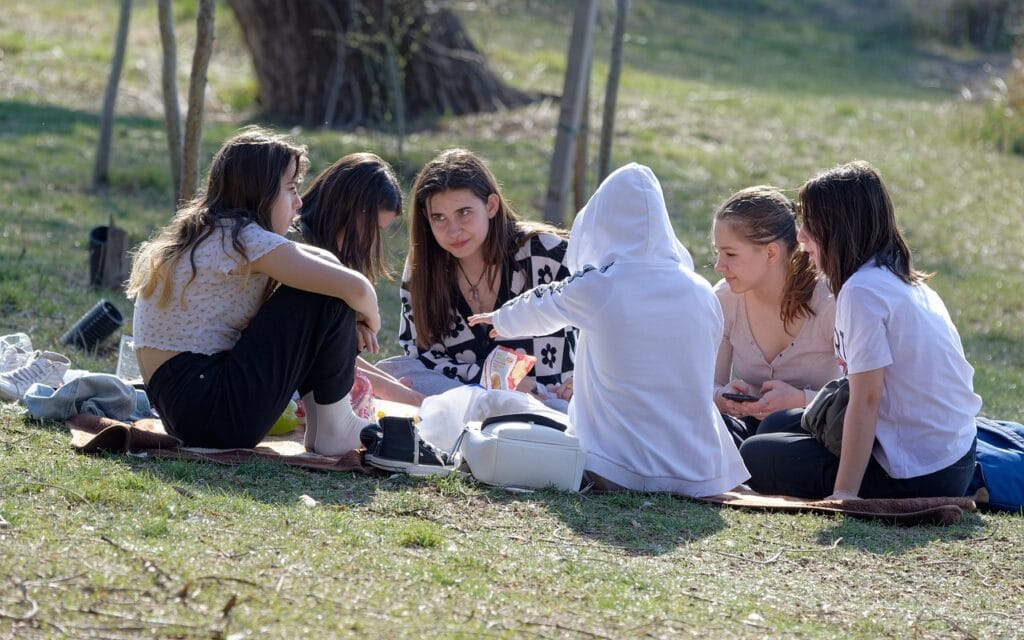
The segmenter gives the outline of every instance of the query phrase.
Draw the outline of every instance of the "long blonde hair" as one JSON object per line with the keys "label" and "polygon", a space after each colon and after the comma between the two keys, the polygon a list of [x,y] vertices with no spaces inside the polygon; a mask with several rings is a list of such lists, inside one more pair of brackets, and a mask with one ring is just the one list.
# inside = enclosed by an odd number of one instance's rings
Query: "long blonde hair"
{"label": "long blonde hair", "polygon": [[170,302],[173,292],[173,271],[180,260],[187,255],[192,268],[192,275],[179,294],[179,301],[183,301],[184,289],[196,278],[195,251],[197,246],[212,234],[219,225],[230,224],[232,248],[241,255],[248,265],[246,250],[239,238],[242,228],[251,221],[272,232],[271,210],[280,190],[281,176],[294,161],[296,179],[301,179],[308,166],[306,147],[296,144],[288,138],[257,127],[248,127],[225,142],[213,159],[205,187],[196,198],[182,206],[169,224],[140,246],[133,258],[131,275],[126,290],[130,299],[140,295],[146,300],[159,290],[158,307],[164,307]]}

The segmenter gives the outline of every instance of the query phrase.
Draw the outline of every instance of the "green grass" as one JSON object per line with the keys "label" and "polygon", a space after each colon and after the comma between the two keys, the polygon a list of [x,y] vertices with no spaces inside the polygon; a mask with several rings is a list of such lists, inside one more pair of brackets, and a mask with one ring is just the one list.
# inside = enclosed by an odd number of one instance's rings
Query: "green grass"
{"label": "green grass", "polygon": [[[296,470],[260,462],[228,467],[192,462],[74,454],[61,424],[31,422],[16,405],[0,405],[0,519],[0,638],[97,637],[621,637],[1014,637],[1024,621],[1020,516],[970,515],[957,527],[906,529],[841,518],[734,511],[669,496],[512,494],[456,479],[427,481]],[[693,252],[700,272],[714,281],[708,223],[715,205],[740,187],[767,181],[792,191],[814,171],[857,157],[871,160],[886,178],[911,245],[958,324],[987,416],[1024,419],[1024,228],[1017,222],[1024,205],[1024,158],[996,152],[975,133],[984,121],[986,103],[966,103],[941,69],[961,69],[965,52],[950,59],[906,35],[906,17],[894,9],[842,0],[733,0],[714,2],[634,1],[613,154],[615,164],[636,160],[651,165],[663,184],[676,231]],[[172,214],[160,103],[156,18],[153,3],[135,3],[118,111],[109,190],[93,193],[88,183],[117,4],[38,0],[5,8],[0,18],[0,333],[28,331],[37,347],[62,349],[57,338],[102,295],[130,316],[130,304],[118,292],[87,289],[87,231],[113,217],[135,243],[146,237]],[[293,131],[310,148],[314,172],[351,150],[374,149],[395,163],[407,185],[421,164],[445,146],[466,145],[487,157],[519,211],[533,218],[542,207],[559,104],[546,100],[515,112],[441,120],[435,130],[412,133],[402,143],[382,132]],[[572,3],[519,1],[460,5],[460,14],[499,73],[514,85],[549,94],[560,93]],[[254,82],[228,7],[220,4],[203,143],[207,159],[230,132],[253,119]],[[595,43],[593,128],[597,127],[611,25],[610,5],[603,3]],[[381,283],[384,353],[396,353],[397,291],[394,283]],[[195,3],[176,4],[181,74],[187,73]],[[114,369],[113,341],[95,354],[69,353],[76,366],[104,372]],[[397,266],[406,236],[400,224],[389,244]]]}

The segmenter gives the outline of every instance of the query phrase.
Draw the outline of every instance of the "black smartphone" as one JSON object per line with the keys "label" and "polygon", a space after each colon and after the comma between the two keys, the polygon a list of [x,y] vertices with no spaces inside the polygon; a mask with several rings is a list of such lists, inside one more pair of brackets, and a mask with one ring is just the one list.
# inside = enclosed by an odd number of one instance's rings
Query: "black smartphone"
{"label": "black smartphone", "polygon": [[723,392],[721,397],[738,402],[755,402],[761,399],[759,396],[741,393]]}

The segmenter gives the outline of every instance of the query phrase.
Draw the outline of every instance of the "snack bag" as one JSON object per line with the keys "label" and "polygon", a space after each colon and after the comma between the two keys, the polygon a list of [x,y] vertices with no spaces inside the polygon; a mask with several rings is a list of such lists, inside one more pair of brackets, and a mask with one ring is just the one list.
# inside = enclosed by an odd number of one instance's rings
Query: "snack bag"
{"label": "snack bag", "polygon": [[356,371],[354,380],[350,395],[353,412],[361,418],[369,420],[376,420],[376,413],[374,403],[374,398],[372,385],[368,377],[360,371]]}
{"label": "snack bag", "polygon": [[480,385],[487,389],[515,390],[517,386],[533,367],[536,361],[535,357],[517,352],[507,347],[498,346],[488,355],[483,364]]}

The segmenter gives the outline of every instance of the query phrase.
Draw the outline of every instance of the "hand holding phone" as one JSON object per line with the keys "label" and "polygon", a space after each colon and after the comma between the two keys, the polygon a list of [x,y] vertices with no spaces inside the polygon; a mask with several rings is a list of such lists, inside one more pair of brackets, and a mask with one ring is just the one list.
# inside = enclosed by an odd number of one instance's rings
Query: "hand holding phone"
{"label": "hand holding phone", "polygon": [[759,396],[743,393],[727,392],[723,392],[721,397],[737,402],[755,402],[761,399]]}

